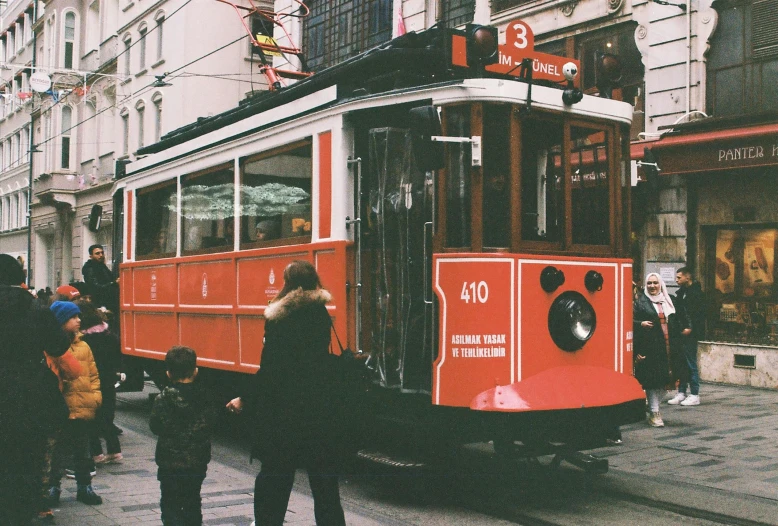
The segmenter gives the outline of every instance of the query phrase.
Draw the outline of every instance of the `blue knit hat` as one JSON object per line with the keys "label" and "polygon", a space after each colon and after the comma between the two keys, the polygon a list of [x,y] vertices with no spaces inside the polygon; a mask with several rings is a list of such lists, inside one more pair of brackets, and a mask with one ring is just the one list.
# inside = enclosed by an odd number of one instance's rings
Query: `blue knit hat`
{"label": "blue knit hat", "polygon": [[81,312],[78,306],[71,302],[63,301],[54,301],[50,307],[51,310],[60,325],[64,325],[67,321]]}

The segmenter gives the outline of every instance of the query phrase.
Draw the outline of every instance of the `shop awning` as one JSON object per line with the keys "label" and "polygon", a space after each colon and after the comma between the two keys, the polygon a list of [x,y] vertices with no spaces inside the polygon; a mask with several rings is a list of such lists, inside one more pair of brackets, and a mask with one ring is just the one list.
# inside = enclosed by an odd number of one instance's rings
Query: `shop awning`
{"label": "shop awning", "polygon": [[773,166],[778,166],[778,122],[751,126],[667,135],[657,140],[635,142],[631,144],[631,160],[643,160],[645,148],[650,149],[661,170],[660,175],[699,173],[714,171]]}

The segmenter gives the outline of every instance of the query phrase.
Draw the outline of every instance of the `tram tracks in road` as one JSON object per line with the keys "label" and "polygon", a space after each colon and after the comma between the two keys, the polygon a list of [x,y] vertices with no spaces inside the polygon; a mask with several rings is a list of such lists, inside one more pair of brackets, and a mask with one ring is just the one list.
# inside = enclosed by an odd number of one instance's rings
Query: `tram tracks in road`
{"label": "tram tracks in road", "polygon": [[[765,500],[698,486],[693,501],[671,497],[679,486],[669,478],[650,477],[613,470],[608,474],[593,476],[566,465],[555,471],[538,464],[500,460],[486,447],[477,450],[467,449],[447,458],[429,471],[412,473],[408,471],[356,471],[344,478],[343,491],[344,506],[362,516],[368,516],[381,524],[398,525],[404,523],[389,509],[396,503],[402,507],[418,505],[422,508],[436,507],[465,509],[488,517],[524,526],[570,526],[636,523],[621,517],[639,517],[641,526],[684,520],[698,526],[730,525],[735,526],[767,526],[776,524],[766,513],[744,513],[739,516],[727,511],[739,506],[748,511],[753,503],[764,509],[770,505]],[[151,406],[148,396],[135,394],[129,396],[119,393],[119,406],[126,414],[119,424],[142,434],[152,436],[144,424]],[[223,434],[213,452],[219,461],[253,476],[258,467],[248,465],[245,447],[231,434]],[[295,490],[309,495],[307,481],[295,483]]]}

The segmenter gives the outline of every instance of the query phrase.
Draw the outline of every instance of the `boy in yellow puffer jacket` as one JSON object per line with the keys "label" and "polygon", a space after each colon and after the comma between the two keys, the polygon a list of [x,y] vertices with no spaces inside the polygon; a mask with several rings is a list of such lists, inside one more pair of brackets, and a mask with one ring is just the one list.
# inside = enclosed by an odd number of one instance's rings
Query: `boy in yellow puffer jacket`
{"label": "boy in yellow puffer jacket", "polygon": [[82,374],[74,380],[66,380],[62,382],[62,391],[69,410],[69,419],[57,443],[54,459],[54,464],[49,493],[50,504],[53,506],[58,504],[61,491],[60,482],[64,473],[64,465],[67,455],[72,452],[77,486],[77,500],[90,505],[102,504],[102,498],[95,493],[91,485],[91,459],[89,445],[89,431],[102,400],[98,372],[92,352],[88,344],[80,339],[80,308],[73,303],[64,301],[55,301],[50,308],[65,332],[71,336],[71,344],[69,350],[81,364]]}

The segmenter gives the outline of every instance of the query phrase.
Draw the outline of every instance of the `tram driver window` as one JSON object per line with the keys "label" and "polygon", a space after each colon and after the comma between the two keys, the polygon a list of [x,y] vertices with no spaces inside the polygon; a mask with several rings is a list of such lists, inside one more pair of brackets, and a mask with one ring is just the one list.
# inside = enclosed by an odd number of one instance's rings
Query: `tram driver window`
{"label": "tram driver window", "polygon": [[195,253],[225,251],[232,250],[234,237],[234,175],[230,165],[203,172],[186,176],[182,179],[182,248],[185,253]]}
{"label": "tram driver window", "polygon": [[175,180],[158,186],[137,191],[137,222],[136,255],[139,259],[148,259],[174,256],[176,252],[177,233],[176,226],[176,209],[177,205]]}
{"label": "tram driver window", "polygon": [[564,198],[562,182],[563,168],[561,155],[563,126],[561,119],[547,118],[526,118],[522,122],[521,169],[521,182],[522,216],[521,221],[522,239],[526,241],[538,241],[561,242],[564,223]]}
{"label": "tram driver window", "polygon": [[242,177],[240,189],[241,209],[241,248],[250,248],[258,246],[278,244],[280,240],[286,240],[290,243],[310,240],[311,230],[312,141],[308,139],[245,159],[242,164]]}
{"label": "tram driver window", "polygon": [[608,148],[610,135],[605,130],[571,125],[571,153],[570,158],[572,177],[572,236],[574,244],[599,245],[608,245],[610,241],[610,194],[609,190],[610,180],[609,174],[610,170]]}
{"label": "tram driver window", "polygon": [[483,190],[482,207],[483,237],[483,246],[489,248],[506,248],[510,246],[510,189],[511,185],[510,160],[510,136],[508,132],[510,128],[510,106],[485,105],[485,122],[491,123],[484,128],[484,142]]}

